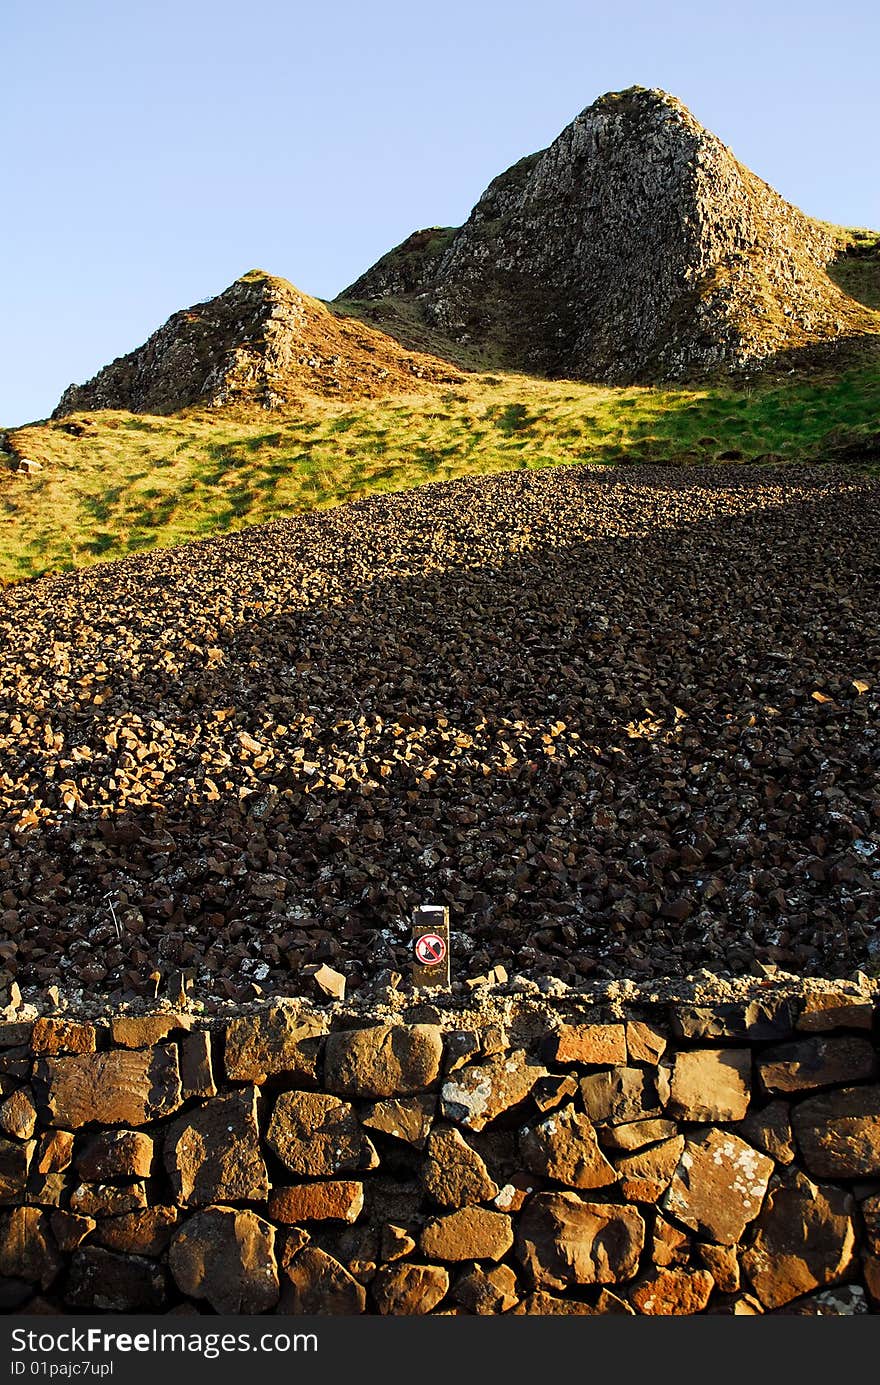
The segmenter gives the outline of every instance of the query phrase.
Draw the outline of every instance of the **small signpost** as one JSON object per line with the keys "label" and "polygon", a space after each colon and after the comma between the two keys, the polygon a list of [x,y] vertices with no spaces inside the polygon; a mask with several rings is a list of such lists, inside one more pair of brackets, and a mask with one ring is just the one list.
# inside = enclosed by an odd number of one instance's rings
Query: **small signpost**
{"label": "small signpost", "polygon": [[449,911],[445,906],[431,905],[421,905],[414,911],[412,945],[412,978],[414,987],[423,988],[450,989],[449,930]]}

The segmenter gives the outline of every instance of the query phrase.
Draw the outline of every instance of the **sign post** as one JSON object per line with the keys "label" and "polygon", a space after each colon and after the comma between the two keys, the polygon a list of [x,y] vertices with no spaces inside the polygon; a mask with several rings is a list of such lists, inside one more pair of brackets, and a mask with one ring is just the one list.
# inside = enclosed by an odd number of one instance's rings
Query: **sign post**
{"label": "sign post", "polygon": [[412,943],[412,975],[413,985],[418,988],[450,989],[449,930],[449,911],[445,906],[433,905],[421,905],[414,911]]}

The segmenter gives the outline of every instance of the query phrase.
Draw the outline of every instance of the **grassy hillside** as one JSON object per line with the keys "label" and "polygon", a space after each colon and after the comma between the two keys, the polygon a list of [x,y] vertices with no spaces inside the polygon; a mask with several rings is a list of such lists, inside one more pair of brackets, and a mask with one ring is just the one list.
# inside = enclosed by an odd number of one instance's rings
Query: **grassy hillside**
{"label": "grassy hillside", "polygon": [[[847,457],[845,444],[876,437],[880,406],[880,361],[867,361],[833,378],[786,378],[748,387],[614,389],[511,375],[469,377],[465,384],[412,396],[345,405],[316,401],[294,416],[261,413],[238,417],[206,412],[160,417],[107,411],[27,427],[9,434],[13,449],[43,466],[31,477],[0,468],[0,579],[8,582],[225,532],[313,508],[325,508],[355,498],[464,475],[573,463],[600,465],[647,462],[679,464]],[[871,465],[872,447],[868,444],[860,457]]]}

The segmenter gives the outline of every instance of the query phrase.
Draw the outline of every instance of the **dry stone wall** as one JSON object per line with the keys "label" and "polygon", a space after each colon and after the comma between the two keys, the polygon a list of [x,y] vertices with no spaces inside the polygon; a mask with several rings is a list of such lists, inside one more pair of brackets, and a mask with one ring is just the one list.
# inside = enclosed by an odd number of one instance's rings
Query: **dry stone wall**
{"label": "dry stone wall", "polygon": [[226,1020],[165,1011],[92,1020],[51,1017],[0,1025],[0,1303],[4,1312],[201,1312],[311,1314],[853,1314],[880,1309],[880,1095],[876,1003],[871,987],[837,982],[798,990],[760,982],[734,1000],[605,1006],[535,999],[443,1008],[401,999],[397,1013],[281,1003]]}

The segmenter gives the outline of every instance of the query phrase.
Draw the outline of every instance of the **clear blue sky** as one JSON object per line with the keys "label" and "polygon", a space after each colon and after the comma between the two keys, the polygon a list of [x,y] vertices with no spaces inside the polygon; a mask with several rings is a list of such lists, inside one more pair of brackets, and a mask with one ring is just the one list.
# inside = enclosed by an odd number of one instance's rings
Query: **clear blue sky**
{"label": "clear blue sky", "polygon": [[330,298],[412,228],[461,222],[490,178],[524,154],[544,146],[599,93],[636,84],[665,88],[677,95],[752,168],[807,212],[846,224],[880,225],[876,103],[880,10],[872,0],[838,4],[744,0],[736,4],[539,0],[445,0],[441,3],[269,0],[7,0],[0,6],[0,146],[4,182],[0,219],[0,424],[15,424],[49,414],[63,388],[142,342],[173,310],[214,294],[254,265],[285,276],[311,294]]}

